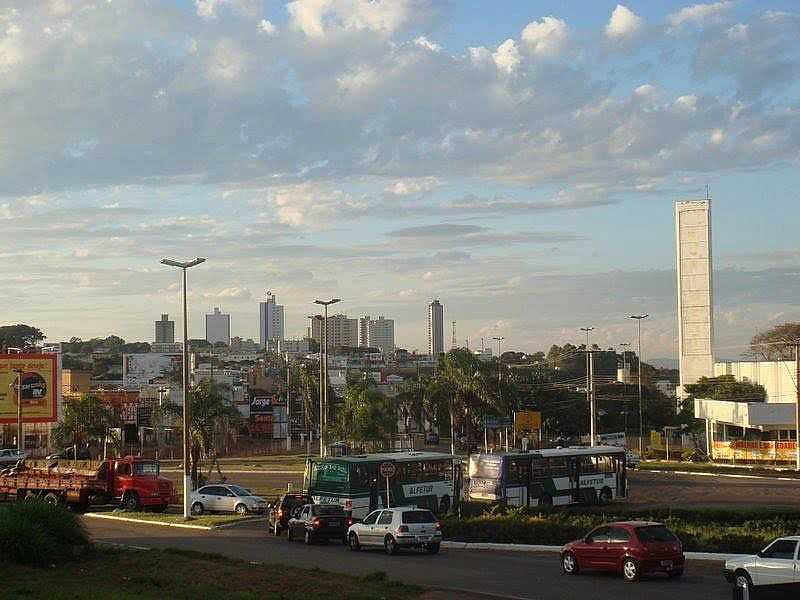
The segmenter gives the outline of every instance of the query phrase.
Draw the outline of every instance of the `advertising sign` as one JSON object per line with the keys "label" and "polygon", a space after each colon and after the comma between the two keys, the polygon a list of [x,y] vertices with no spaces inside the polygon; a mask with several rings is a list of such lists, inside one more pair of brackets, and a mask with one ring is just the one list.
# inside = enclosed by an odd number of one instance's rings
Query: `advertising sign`
{"label": "advertising sign", "polygon": [[514,423],[515,431],[520,432],[532,432],[541,429],[541,413],[538,411],[516,411],[514,414]]}
{"label": "advertising sign", "polygon": [[142,386],[151,384],[158,381],[170,381],[176,377],[179,381],[182,367],[182,353],[137,353],[137,354],[123,354],[123,388],[128,389],[138,389]]}
{"label": "advertising sign", "polygon": [[507,417],[485,417],[484,421],[486,429],[495,429],[508,428],[512,426],[512,420]]}
{"label": "advertising sign", "polygon": [[251,414],[249,430],[251,434],[268,434],[271,438],[273,431],[273,419],[272,414]]}
{"label": "advertising sign", "polygon": [[250,414],[264,414],[273,412],[272,406],[276,404],[274,396],[255,396],[250,401]]}
{"label": "advertising sign", "polygon": [[57,389],[58,381],[57,356],[53,354],[19,354],[7,355],[0,355],[0,424],[17,423],[17,393],[16,384],[18,375],[14,369],[22,370],[22,378],[21,396],[23,421],[27,423],[57,422]]}

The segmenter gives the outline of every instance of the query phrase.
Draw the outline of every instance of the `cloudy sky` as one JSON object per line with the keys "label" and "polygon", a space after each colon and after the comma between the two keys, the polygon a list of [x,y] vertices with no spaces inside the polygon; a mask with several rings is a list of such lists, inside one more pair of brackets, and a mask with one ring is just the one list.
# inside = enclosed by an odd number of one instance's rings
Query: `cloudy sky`
{"label": "cloudy sky", "polygon": [[178,313],[177,274],[159,265],[159,258],[205,256],[209,262],[191,271],[191,336],[203,337],[202,315],[215,305],[232,314],[233,335],[257,337],[257,300],[270,288],[287,308],[287,335],[301,335],[314,297],[338,295],[346,313],[393,316],[400,346],[425,348],[425,302],[440,297],[447,322],[457,320],[459,343],[503,334],[507,347],[531,350],[580,339],[578,328],[591,323],[602,346],[633,340],[634,326],[623,317],[632,311],[650,312],[644,336],[648,356],[675,356],[674,201],[713,195],[717,354],[736,358],[754,330],[800,316],[799,169],[800,155],[800,10],[794,1],[733,0],[694,5],[670,1],[400,0],[61,0],[0,2],[0,321],[39,325],[51,340],[112,334],[148,340],[160,312]]}

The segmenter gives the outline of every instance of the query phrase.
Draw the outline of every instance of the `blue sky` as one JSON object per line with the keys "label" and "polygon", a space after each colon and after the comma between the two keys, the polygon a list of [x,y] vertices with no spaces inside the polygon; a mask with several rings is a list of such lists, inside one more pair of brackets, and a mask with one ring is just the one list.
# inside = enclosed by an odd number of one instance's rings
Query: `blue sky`
{"label": "blue sky", "polygon": [[704,196],[709,184],[713,201],[717,355],[736,358],[755,330],[800,317],[797,305],[798,159],[800,155],[800,21],[795,2],[554,2],[387,0],[207,0],[166,2],[57,0],[38,3],[0,1],[0,94],[7,108],[0,115],[0,216],[6,242],[0,265],[8,285],[0,289],[3,321],[35,323],[53,340],[113,334],[149,340],[153,321],[163,312],[177,313],[177,278],[157,264],[162,256],[206,255],[209,261],[192,274],[191,335],[202,336],[202,314],[217,305],[232,314],[233,335],[257,337],[257,300],[270,288],[286,306],[288,335],[302,335],[314,296],[340,295],[342,312],[394,317],[400,346],[425,348],[425,302],[439,296],[449,321],[457,320],[459,343],[504,334],[509,346],[531,351],[579,339],[578,327],[594,324],[597,342],[606,347],[630,340],[634,328],[623,317],[634,310],[652,313],[644,338],[650,357],[676,354],[673,203]]}

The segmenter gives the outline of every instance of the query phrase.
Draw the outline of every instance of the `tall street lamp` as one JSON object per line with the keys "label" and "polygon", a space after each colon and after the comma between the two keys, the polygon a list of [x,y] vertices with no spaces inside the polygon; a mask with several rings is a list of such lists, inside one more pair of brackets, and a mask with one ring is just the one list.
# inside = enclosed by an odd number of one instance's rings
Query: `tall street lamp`
{"label": "tall street lamp", "polygon": [[642,388],[642,364],[643,360],[641,342],[641,322],[649,317],[649,314],[640,314],[638,315],[629,315],[629,318],[636,320],[637,324],[638,348],[638,390],[639,412],[639,451],[641,457],[643,454],[643,411]]}
{"label": "tall street lamp", "polygon": [[323,327],[324,335],[324,387],[323,391],[324,403],[324,419],[321,413],[321,429],[320,436],[321,456],[325,456],[325,433],[327,426],[328,394],[328,332],[327,328],[328,310],[328,306],[340,302],[340,298],[333,298],[327,301],[316,299],[313,302],[324,307]]}
{"label": "tall street lamp", "polygon": [[[324,457],[324,445],[322,433],[323,425],[324,399],[324,370],[322,356],[322,352],[323,336],[327,333],[322,331],[322,325],[321,325],[319,346],[318,350],[319,358],[319,431],[320,453],[320,457]],[[311,333],[313,337],[313,321],[323,321],[323,316],[318,314],[316,315],[308,315],[308,318],[312,320],[311,329]]]}
{"label": "tall street lamp", "polygon": [[590,426],[589,430],[590,446],[595,446],[595,409],[593,399],[592,357],[590,349],[590,332],[594,330],[593,326],[581,327],[580,330],[586,333],[586,389],[587,403],[589,407],[590,417]]}
{"label": "tall street lamp", "polygon": [[188,335],[187,296],[187,269],[199,265],[207,260],[199,257],[189,261],[183,262],[167,258],[161,259],[161,264],[181,269],[182,273],[183,315],[183,345],[182,368],[183,406],[183,468],[184,472],[183,491],[183,518],[190,518],[190,504],[191,482],[189,427],[192,418],[189,397]]}

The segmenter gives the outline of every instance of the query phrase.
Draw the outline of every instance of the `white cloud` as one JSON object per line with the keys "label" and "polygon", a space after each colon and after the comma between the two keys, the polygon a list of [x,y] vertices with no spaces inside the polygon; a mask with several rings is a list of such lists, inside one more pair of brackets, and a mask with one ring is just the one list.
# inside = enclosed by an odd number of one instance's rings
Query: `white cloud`
{"label": "white cloud", "polygon": [[701,25],[707,21],[717,18],[730,8],[732,4],[729,0],[704,4],[696,4],[682,9],[668,16],[667,21],[672,28],[678,28],[685,24],[692,24]]}
{"label": "white cloud", "polygon": [[254,16],[258,13],[259,7],[259,0],[195,0],[196,15],[204,19],[214,19],[218,17],[220,8],[227,5],[234,13],[249,16]]}
{"label": "white cloud", "polygon": [[523,30],[521,36],[522,41],[531,53],[540,57],[551,57],[558,56],[565,47],[568,36],[568,28],[566,22],[553,16],[547,16],[538,21],[529,22]]}
{"label": "white cloud", "polygon": [[294,0],[286,5],[291,25],[310,37],[321,37],[334,30],[368,30],[390,34],[404,26],[410,21],[426,11],[426,4],[415,0],[374,0],[367,2],[356,0]]}
{"label": "white cloud", "polygon": [[726,33],[728,38],[733,41],[740,42],[746,42],[749,37],[749,25],[740,23],[729,28]]}
{"label": "white cloud", "polygon": [[262,19],[259,24],[258,28],[260,32],[270,36],[277,34],[277,29],[274,24],[270,20]]}
{"label": "white cloud", "polygon": [[495,64],[500,71],[511,74],[517,69],[521,61],[519,50],[514,40],[509,38],[498,46],[497,50],[492,55]]}
{"label": "white cloud", "polygon": [[425,177],[421,178],[409,178],[397,180],[392,184],[384,188],[384,192],[389,195],[398,196],[402,197],[429,191],[437,186],[439,183],[438,179],[434,177]]}
{"label": "white cloud", "polygon": [[612,13],[610,19],[605,28],[606,36],[613,40],[619,40],[634,37],[642,31],[644,23],[643,19],[628,8],[622,5],[618,4]]}
{"label": "white cloud", "polygon": [[418,47],[435,52],[440,52],[442,46],[437,43],[431,41],[424,36],[420,36],[414,39],[414,44]]}

